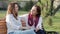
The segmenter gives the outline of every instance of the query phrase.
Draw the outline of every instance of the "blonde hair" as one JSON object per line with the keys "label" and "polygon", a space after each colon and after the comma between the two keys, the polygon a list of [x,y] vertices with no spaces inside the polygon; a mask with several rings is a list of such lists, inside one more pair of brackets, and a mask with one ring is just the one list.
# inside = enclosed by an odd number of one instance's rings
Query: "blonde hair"
{"label": "blonde hair", "polygon": [[[7,12],[7,16],[9,14],[13,14],[13,15],[17,20],[18,13],[15,12],[15,4],[19,5],[17,4],[19,3],[13,2],[12,2],[8,5]],[[18,7],[19,7],[19,6],[18,5]]]}

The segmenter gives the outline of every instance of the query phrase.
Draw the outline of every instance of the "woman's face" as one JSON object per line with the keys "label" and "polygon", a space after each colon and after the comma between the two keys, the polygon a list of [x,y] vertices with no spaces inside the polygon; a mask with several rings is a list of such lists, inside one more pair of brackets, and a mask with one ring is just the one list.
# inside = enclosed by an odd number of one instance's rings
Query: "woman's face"
{"label": "woman's face", "polygon": [[37,12],[37,10],[35,6],[33,6],[31,10],[31,14],[35,16],[36,16]]}
{"label": "woman's face", "polygon": [[19,9],[17,4],[15,4],[15,11],[18,12],[18,8]]}

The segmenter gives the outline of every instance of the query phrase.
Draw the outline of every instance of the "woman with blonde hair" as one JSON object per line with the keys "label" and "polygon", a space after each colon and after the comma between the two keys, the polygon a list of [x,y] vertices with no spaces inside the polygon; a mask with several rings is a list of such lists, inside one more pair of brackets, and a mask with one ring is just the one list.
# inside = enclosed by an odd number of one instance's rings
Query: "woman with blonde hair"
{"label": "woman with blonde hair", "polygon": [[14,32],[16,30],[20,29],[21,23],[19,22],[21,22],[19,17],[18,16],[18,3],[11,2],[8,6],[7,11],[6,18],[7,30],[7,34],[11,33],[9,32]]}
{"label": "woman with blonde hair", "polygon": [[[35,34],[33,30],[28,30],[22,31],[22,29],[26,29],[26,27],[23,27],[21,23],[22,21],[21,22],[21,17],[18,16],[18,11],[19,7],[18,3],[14,2],[11,2],[8,6],[7,10],[6,19],[7,30],[7,34]],[[24,22],[23,21],[23,23],[24,23]],[[32,32],[31,33],[31,31],[32,31]]]}

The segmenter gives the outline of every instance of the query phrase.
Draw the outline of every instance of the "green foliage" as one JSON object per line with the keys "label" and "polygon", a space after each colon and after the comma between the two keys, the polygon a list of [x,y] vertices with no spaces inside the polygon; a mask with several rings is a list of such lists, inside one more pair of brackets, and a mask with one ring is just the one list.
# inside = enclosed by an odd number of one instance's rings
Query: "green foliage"
{"label": "green foliage", "polygon": [[47,21],[50,26],[52,26],[52,15],[51,17],[52,13],[51,13],[53,9],[53,4],[52,6],[53,2],[52,4],[51,0],[41,0],[41,2],[36,3],[39,4],[41,8],[42,12],[41,13],[43,17],[44,18],[48,18],[48,21]]}
{"label": "green foliage", "polygon": [[24,6],[24,10],[27,11],[31,9],[34,4],[33,1],[26,2],[26,5]]}
{"label": "green foliage", "polygon": [[0,0],[0,1],[4,1],[5,0]]}
{"label": "green foliage", "polygon": [[48,12],[49,14],[50,7],[51,3],[50,5],[50,0],[39,0],[42,1],[37,3],[39,5],[40,5],[42,12],[42,16],[45,17]]}
{"label": "green foliage", "polygon": [[21,0],[6,0],[10,2],[16,2]]}

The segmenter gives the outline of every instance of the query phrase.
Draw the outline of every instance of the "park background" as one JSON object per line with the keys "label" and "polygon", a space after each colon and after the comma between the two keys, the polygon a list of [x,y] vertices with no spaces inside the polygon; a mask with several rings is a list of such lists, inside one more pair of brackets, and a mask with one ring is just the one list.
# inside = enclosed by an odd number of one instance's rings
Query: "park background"
{"label": "park background", "polygon": [[36,4],[40,6],[42,11],[41,10],[41,15],[43,18],[43,25],[45,30],[48,31],[55,31],[59,33],[60,34],[60,0],[4,0],[0,0],[0,19],[5,17],[6,15],[7,7],[10,2],[14,2],[15,1],[19,4],[19,10],[20,8],[19,13],[19,15],[27,14],[30,10],[32,7],[32,6]]}

